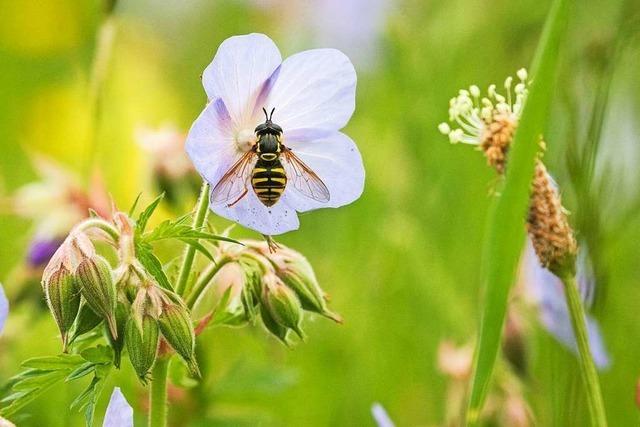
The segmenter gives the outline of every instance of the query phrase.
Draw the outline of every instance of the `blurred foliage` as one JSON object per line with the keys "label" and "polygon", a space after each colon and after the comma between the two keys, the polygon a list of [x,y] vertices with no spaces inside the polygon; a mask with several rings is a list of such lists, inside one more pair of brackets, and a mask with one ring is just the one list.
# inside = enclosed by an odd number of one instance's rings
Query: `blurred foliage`
{"label": "blurred foliage", "polygon": [[[464,86],[497,82],[530,62],[551,1],[417,0],[397,0],[390,4],[374,67],[359,67],[357,110],[347,129],[362,151],[368,176],[364,196],[350,207],[301,215],[301,230],[282,237],[281,241],[307,255],[323,287],[332,294],[332,306],[346,319],[340,328],[321,319],[308,325],[308,342],[290,350],[252,330],[211,329],[199,338],[198,350],[205,382],[189,385],[190,395],[176,389],[171,392],[173,425],[372,425],[369,406],[380,401],[399,425],[434,425],[444,418],[446,379],[437,369],[436,352],[441,339],[464,343],[477,333],[480,255],[494,176],[479,153],[448,144],[435,126],[447,117],[448,99]],[[98,168],[117,205],[127,209],[141,190],[146,203],[155,197],[148,185],[148,160],[133,140],[137,126],[173,124],[186,131],[206,100],[198,76],[212,58],[219,43],[230,35],[257,31],[269,33],[287,56],[299,49],[315,47],[312,37],[302,44],[287,29],[286,20],[271,18],[278,13],[248,1],[180,1],[120,0],[115,10],[117,34],[101,101],[102,109],[95,150]],[[0,0],[0,148],[0,199],[36,177],[28,157],[35,152],[51,155],[82,176],[91,149],[87,98],[92,60],[102,5],[93,0]],[[630,0],[622,16],[631,23],[612,72],[611,93],[599,139],[608,172],[594,177],[602,190],[585,209],[608,210],[599,216],[596,269],[607,273],[597,312],[612,359],[612,367],[600,377],[611,425],[633,425],[639,418],[634,398],[640,348],[629,344],[639,340],[640,266],[637,261],[640,221],[631,208],[640,204],[636,170],[640,155],[638,134],[640,44],[637,32],[640,7]],[[573,16],[549,126],[547,160],[565,195],[569,210],[578,209],[584,188],[571,186],[564,141],[571,138],[584,145],[607,49],[616,39],[623,1],[578,2]],[[574,357],[539,328],[526,341],[529,372],[526,392],[540,425],[581,425],[575,414],[584,409]],[[0,383],[19,372],[22,360],[58,353],[59,345],[55,325],[44,305],[36,280],[26,285],[37,289],[13,308],[0,342]],[[29,241],[30,223],[9,214],[0,202],[0,275],[10,299],[21,293],[20,267]],[[16,420],[20,426],[82,426],[83,415],[63,409],[88,385],[81,379],[71,384],[57,385]],[[105,390],[117,383],[136,409],[136,421],[144,424],[145,394],[128,363],[111,376]],[[110,393],[104,393],[95,414],[103,414]],[[589,237],[591,224],[580,222],[579,234]],[[255,236],[236,227],[234,237]],[[229,224],[217,218],[213,223],[220,228]],[[176,383],[184,376],[178,371],[172,377]]]}

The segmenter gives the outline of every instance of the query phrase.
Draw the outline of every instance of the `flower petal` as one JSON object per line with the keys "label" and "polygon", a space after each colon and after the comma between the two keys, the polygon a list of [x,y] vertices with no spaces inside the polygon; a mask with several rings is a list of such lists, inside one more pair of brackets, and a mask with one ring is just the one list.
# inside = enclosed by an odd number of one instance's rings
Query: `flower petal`
{"label": "flower petal", "polygon": [[257,98],[264,84],[282,62],[281,54],[272,40],[264,34],[253,33],[246,35],[230,37],[221,44],[213,60],[203,73],[203,85],[210,100],[221,98],[227,106],[230,114],[236,124],[246,124],[251,118]]}
{"label": "flower petal", "polygon": [[266,235],[278,235],[290,231],[298,229],[299,223],[296,212],[287,202],[285,193],[278,202],[271,207],[267,207],[260,202],[252,188],[249,188],[247,194],[237,203],[231,207],[227,206],[227,202],[210,205],[211,210],[220,216],[239,223],[244,226]]}
{"label": "flower petal", "polygon": [[133,427],[133,409],[129,404],[119,388],[115,387],[110,399],[106,412],[103,424],[103,427]]}
{"label": "flower petal", "polygon": [[4,291],[2,284],[0,282],[0,332],[1,334],[3,327],[4,329],[5,322],[8,316],[9,308],[9,304]]}
{"label": "flower petal", "polygon": [[320,202],[307,197],[296,190],[291,181],[291,176],[284,195],[292,207],[301,212],[328,207],[336,208],[351,203],[360,197],[363,191],[365,172],[361,156],[355,143],[346,135],[340,132],[336,132],[331,136],[310,142],[286,143],[291,150],[322,180],[329,190],[330,198],[328,202]]}
{"label": "flower petal", "polygon": [[379,403],[374,403],[371,408],[371,412],[374,419],[378,427],[395,427],[395,425],[388,414],[383,406]]}
{"label": "flower petal", "polygon": [[231,119],[223,101],[219,98],[209,103],[193,124],[188,134],[185,144],[186,151],[200,174],[211,184],[215,185],[236,160],[240,156],[235,149]]}
{"label": "flower petal", "polygon": [[349,59],[340,51],[333,49],[315,49],[298,53],[286,59],[279,70],[279,75],[272,88],[265,108],[276,108],[273,120],[284,129],[286,137],[290,140],[297,139],[298,133],[313,129],[320,129],[328,131],[336,131],[345,126],[352,115],[355,108],[356,73]]}

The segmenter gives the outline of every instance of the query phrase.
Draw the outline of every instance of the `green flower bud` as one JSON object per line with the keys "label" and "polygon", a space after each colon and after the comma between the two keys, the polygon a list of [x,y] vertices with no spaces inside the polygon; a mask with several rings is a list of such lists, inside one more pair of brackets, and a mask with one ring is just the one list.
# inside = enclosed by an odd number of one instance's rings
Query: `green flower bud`
{"label": "green flower bud", "polygon": [[149,315],[145,315],[142,320],[142,329],[139,329],[135,321],[131,318],[127,321],[125,329],[125,340],[129,358],[133,367],[142,383],[147,384],[149,373],[157,357],[159,342],[159,334],[157,321]]}
{"label": "green flower bud", "polygon": [[121,354],[125,344],[125,335],[126,325],[130,317],[130,313],[128,305],[118,301],[116,308],[115,314],[117,330],[117,338],[114,338],[111,333],[106,334],[114,351],[114,365],[118,368],[120,368]]}
{"label": "green flower bud", "polygon": [[252,249],[268,259],[275,269],[276,275],[284,281],[284,283],[294,291],[298,297],[303,308],[308,311],[314,312],[333,320],[338,323],[342,323],[342,318],[327,307],[327,295],[320,287],[312,267],[308,261],[303,255],[296,251],[286,247],[282,247],[274,253],[270,253],[267,246],[262,242],[252,242],[248,244]]}
{"label": "green flower bud", "polygon": [[300,327],[303,315],[302,308],[296,294],[289,288],[276,276],[272,274],[268,274],[264,278],[263,298],[262,296],[263,303],[268,310],[272,318],[279,324],[294,331],[301,339],[304,339],[304,334]]}
{"label": "green flower bud", "polygon": [[61,264],[58,269],[54,271],[48,276],[48,280],[42,282],[45,293],[48,306],[53,315],[61,334],[63,343],[64,351],[66,351],[68,343],[68,333],[73,325],[79,309],[80,301],[80,291],[77,282],[73,276],[65,266]]}
{"label": "green flower bud", "polygon": [[289,346],[289,342],[287,340],[288,329],[277,322],[272,316],[269,310],[265,305],[261,304],[260,309],[261,318],[266,329],[273,335],[278,338],[281,342],[287,346]]}
{"label": "green flower bud", "polygon": [[103,321],[102,317],[96,314],[89,306],[85,301],[82,301],[80,307],[75,323],[71,338],[70,337],[69,343],[72,343],[74,341],[80,336],[92,330],[99,325]]}
{"label": "green flower bud", "polygon": [[116,303],[116,288],[112,276],[111,268],[108,262],[100,256],[97,255],[89,259],[84,260],[78,267],[76,273],[79,283],[81,292],[88,305],[98,314],[105,318],[112,336],[117,339],[118,333],[115,315]]}
{"label": "green flower bud", "polygon": [[195,334],[190,316],[186,308],[176,304],[168,304],[163,307],[163,310],[158,320],[160,329],[164,338],[171,346],[185,361],[192,375],[199,377],[200,373],[195,356]]}

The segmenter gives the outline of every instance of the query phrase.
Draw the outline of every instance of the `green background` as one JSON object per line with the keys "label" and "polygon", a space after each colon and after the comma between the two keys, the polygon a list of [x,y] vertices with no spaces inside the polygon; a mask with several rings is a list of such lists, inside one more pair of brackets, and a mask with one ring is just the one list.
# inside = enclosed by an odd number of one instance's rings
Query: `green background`
{"label": "green background", "polygon": [[[258,328],[210,330],[199,339],[199,350],[206,374],[205,382],[170,408],[173,425],[371,425],[370,404],[381,401],[398,425],[442,425],[448,380],[437,368],[437,345],[447,338],[461,345],[473,339],[478,323],[480,254],[495,175],[479,153],[468,147],[449,145],[436,126],[447,118],[448,99],[470,84],[497,83],[531,61],[550,2],[544,1],[429,1],[409,0],[390,3],[372,62],[355,64],[359,75],[356,112],[345,131],[358,143],[368,176],[363,197],[348,207],[300,215],[301,228],[278,239],[308,256],[324,289],[331,294],[331,306],[346,319],[340,327],[318,317],[306,321],[307,342],[289,351]],[[605,65],[624,18],[639,16],[639,6],[611,0],[575,6],[558,77],[558,87],[549,122],[546,161],[562,189],[572,219],[599,216],[601,223],[585,220],[578,234],[597,245],[596,273],[600,279],[595,308],[613,364],[600,378],[611,426],[637,425],[639,418],[635,399],[640,357],[640,250],[640,221],[633,208],[640,205],[637,166],[640,156],[639,97],[640,38],[628,30],[612,69]],[[287,1],[267,10],[243,1],[154,1],[122,0],[116,10],[117,34],[102,98],[102,118],[98,127],[96,159],[111,195],[125,209],[142,190],[147,201],[155,194],[145,185],[149,164],[133,139],[139,125],[160,126],[169,122],[186,131],[206,101],[199,77],[222,40],[237,33],[264,32],[273,38],[285,56],[318,45],[310,35],[290,29],[306,27],[300,14]],[[37,178],[27,155],[35,152],[50,155],[81,175],[88,156],[88,80],[100,14],[98,2],[66,0],[0,0],[0,197],[3,201],[18,187]],[[539,425],[578,425],[584,402],[573,356],[536,325],[535,317],[529,312],[525,339],[528,370],[524,390]],[[0,344],[0,382],[17,373],[22,359],[59,352],[54,322],[48,313],[37,309],[43,300],[36,288],[31,300],[14,307]],[[614,73],[601,142],[600,170],[607,166],[610,173],[596,174],[595,203],[577,212],[584,195],[572,187],[567,170],[567,143],[586,141],[591,108],[601,79]],[[14,216],[0,202],[0,278],[12,296],[18,293],[16,275],[29,241],[32,224]],[[83,384],[64,384],[30,406],[19,426],[82,426],[82,416],[66,409]],[[114,378],[134,407],[142,426],[145,395],[128,366]],[[235,227],[234,237],[257,237],[251,232]],[[110,393],[105,392],[97,414],[102,414]]]}

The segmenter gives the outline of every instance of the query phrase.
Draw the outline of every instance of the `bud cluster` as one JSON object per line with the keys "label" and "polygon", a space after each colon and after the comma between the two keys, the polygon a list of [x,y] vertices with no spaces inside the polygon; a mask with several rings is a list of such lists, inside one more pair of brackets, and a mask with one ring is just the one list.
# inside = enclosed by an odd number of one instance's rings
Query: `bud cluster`
{"label": "bud cluster", "polygon": [[[161,340],[165,341],[185,362],[192,375],[199,376],[199,369],[195,357],[195,335],[190,313],[180,298],[171,291],[161,287],[136,256],[135,233],[135,222],[124,213],[118,212],[113,215],[113,223],[98,219],[86,220],[75,227],[56,252],[43,272],[42,284],[47,302],[60,331],[65,352],[76,339],[104,324],[105,335],[114,351],[114,365],[119,368],[122,353],[125,349],[138,376],[144,384],[159,354]],[[99,254],[93,242],[98,237],[116,249],[117,263],[115,269],[106,258]],[[101,232],[96,235],[95,230],[108,229],[110,233]]]}
{"label": "bud cluster", "polygon": [[316,313],[341,324],[342,319],[328,308],[328,297],[319,285],[311,265],[302,254],[281,245],[273,253],[268,242],[248,240],[242,242],[244,246],[223,244],[219,248],[219,259],[225,260],[226,264],[219,269],[195,302],[194,313],[204,315],[212,311],[226,313],[223,323],[231,325],[253,322],[259,316],[267,330],[288,346],[290,343],[290,332],[303,340],[305,335],[301,327],[305,311]]}

